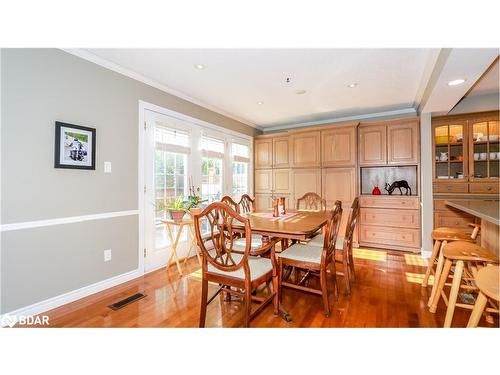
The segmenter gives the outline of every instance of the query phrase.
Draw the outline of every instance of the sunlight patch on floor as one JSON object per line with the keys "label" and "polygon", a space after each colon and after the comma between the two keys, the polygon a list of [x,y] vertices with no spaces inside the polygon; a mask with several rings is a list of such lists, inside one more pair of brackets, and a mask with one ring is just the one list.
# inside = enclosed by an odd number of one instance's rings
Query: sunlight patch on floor
{"label": "sunlight patch on floor", "polygon": [[360,248],[353,248],[353,258],[359,259],[370,260],[379,261],[383,262],[387,261],[387,252],[379,250],[372,250]]}
{"label": "sunlight patch on floor", "polygon": [[419,255],[417,254],[404,254],[404,259],[405,257],[406,264],[411,265],[427,267],[427,261]]}
{"label": "sunlight patch on floor", "polygon": [[[406,280],[411,283],[422,284],[425,274],[423,273],[415,273],[405,272]],[[428,281],[428,285],[433,285],[434,281],[434,276],[432,275],[430,275]]]}
{"label": "sunlight patch on floor", "polygon": [[[200,268],[195,271],[194,271],[187,275],[188,278],[192,280],[195,280],[201,282],[202,280],[202,269]],[[209,284],[218,285],[217,283],[209,282]]]}

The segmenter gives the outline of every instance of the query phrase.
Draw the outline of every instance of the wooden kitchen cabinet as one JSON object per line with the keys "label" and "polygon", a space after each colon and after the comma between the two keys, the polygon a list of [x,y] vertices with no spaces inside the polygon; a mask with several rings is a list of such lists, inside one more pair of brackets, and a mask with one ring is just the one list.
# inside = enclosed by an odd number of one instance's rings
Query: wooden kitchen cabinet
{"label": "wooden kitchen cabinet", "polygon": [[443,227],[451,227],[463,230],[463,231],[468,233],[472,233],[473,228],[468,224],[475,223],[476,218],[472,215],[470,215],[464,212],[449,206],[445,204],[446,199],[434,199],[434,228]]}
{"label": "wooden kitchen cabinet", "polygon": [[319,167],[321,163],[320,158],[321,158],[320,147],[320,131],[312,131],[308,132],[293,133],[290,137],[291,157],[291,167]]}
{"label": "wooden kitchen cabinet", "polygon": [[327,207],[332,209],[336,200],[342,201],[344,207],[350,207],[356,195],[356,173],[355,168],[326,168],[322,170],[322,196],[326,201]]}
{"label": "wooden kitchen cabinet", "polygon": [[498,111],[493,112],[473,113],[457,115],[436,117],[432,118],[433,154],[434,161],[433,166],[433,193],[439,195],[444,193],[457,194],[467,193],[471,194],[498,195],[500,179],[500,142],[499,119]]}
{"label": "wooden kitchen cabinet", "polygon": [[387,125],[387,141],[388,145],[387,152],[387,162],[391,165],[400,165],[417,164],[419,161],[419,126],[418,119],[412,119],[407,121],[402,121],[401,123],[391,124]]}
{"label": "wooden kitchen cabinet", "polygon": [[276,137],[272,138],[273,144],[273,168],[286,168],[290,166],[290,160],[289,139],[288,135],[283,137]]}
{"label": "wooden kitchen cabinet", "polygon": [[387,125],[369,125],[363,125],[359,127],[359,166],[383,165],[387,164]]}
{"label": "wooden kitchen cabinet", "polygon": [[294,169],[292,175],[293,183],[292,181],[293,196],[292,203],[296,208],[297,199],[301,198],[304,194],[310,192],[314,192],[320,195],[322,194],[321,189],[321,169],[317,168],[312,169]]}
{"label": "wooden kitchen cabinet", "polygon": [[273,204],[272,203],[272,194],[255,194],[255,210],[257,211],[261,211],[269,209],[272,209]]}
{"label": "wooden kitchen cabinet", "polygon": [[352,167],[356,166],[357,142],[356,129],[356,125],[341,127],[321,131],[321,146],[322,154],[321,163],[322,167]]}
{"label": "wooden kitchen cabinet", "polygon": [[273,184],[272,191],[274,195],[278,194],[279,195],[287,194],[291,194],[292,190],[292,169],[273,169]]}
{"label": "wooden kitchen cabinet", "polygon": [[265,138],[263,139],[256,139],[254,147],[255,147],[255,153],[254,151],[255,159],[254,164],[256,169],[271,168],[273,163],[273,143],[272,138]]}
{"label": "wooden kitchen cabinet", "polygon": [[267,193],[271,194],[273,189],[273,169],[264,169],[262,170],[255,170],[255,180],[254,187],[255,193]]}
{"label": "wooden kitchen cabinet", "polygon": [[403,250],[415,252],[420,251],[421,242],[420,203],[419,197],[397,196],[373,196],[360,196],[359,237],[359,241],[360,245],[399,250]]}

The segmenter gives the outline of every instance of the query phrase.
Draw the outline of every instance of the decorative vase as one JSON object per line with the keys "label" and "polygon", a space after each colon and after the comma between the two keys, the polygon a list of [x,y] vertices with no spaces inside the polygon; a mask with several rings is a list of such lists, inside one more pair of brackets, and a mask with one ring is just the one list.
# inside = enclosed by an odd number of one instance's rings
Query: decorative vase
{"label": "decorative vase", "polygon": [[171,216],[174,221],[174,222],[178,222],[182,221],[183,217],[185,213],[185,211],[183,210],[169,210]]}
{"label": "decorative vase", "polygon": [[372,195],[381,195],[381,192],[378,186],[379,185],[375,185],[375,186],[372,192]]}

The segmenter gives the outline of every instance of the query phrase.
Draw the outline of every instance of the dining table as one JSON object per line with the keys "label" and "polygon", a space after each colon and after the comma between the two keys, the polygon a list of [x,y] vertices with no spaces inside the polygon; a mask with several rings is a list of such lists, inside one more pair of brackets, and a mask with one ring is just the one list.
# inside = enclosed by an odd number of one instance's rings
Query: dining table
{"label": "dining table", "polygon": [[[240,214],[249,220],[252,235],[261,235],[263,244],[268,243],[272,237],[288,240],[303,241],[311,237],[324,227],[332,213],[328,211],[296,210],[290,210],[277,216],[273,216],[273,211],[269,210],[257,211]],[[288,322],[292,320],[290,314],[284,309],[280,302],[279,311],[279,315]],[[235,221],[232,226],[233,230],[243,230],[243,224],[240,228]],[[282,247],[288,242],[282,242]]]}

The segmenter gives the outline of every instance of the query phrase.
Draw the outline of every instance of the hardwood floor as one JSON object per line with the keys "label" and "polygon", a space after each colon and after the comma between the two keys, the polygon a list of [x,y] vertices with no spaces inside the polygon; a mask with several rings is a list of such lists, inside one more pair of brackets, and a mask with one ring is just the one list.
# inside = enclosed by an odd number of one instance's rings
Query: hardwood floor
{"label": "hardwood floor", "polygon": [[[284,288],[283,306],[291,314],[293,321],[289,323],[273,315],[273,306],[269,306],[251,322],[251,327],[443,327],[446,306],[441,300],[436,314],[429,313],[426,304],[431,288],[424,289],[419,285],[425,273],[425,262],[419,255],[398,253],[372,249],[355,249],[354,255],[357,279],[352,288],[351,296],[343,296],[343,279],[338,276],[340,295],[335,301],[330,287],[330,304],[332,311],[329,318],[324,317],[321,297]],[[168,270],[162,269],[126,283],[48,312],[51,327],[198,327],[201,283],[195,275],[179,277],[175,266]],[[242,323],[242,305],[239,301],[226,302],[219,296],[208,306],[206,327],[240,327]],[[115,312],[106,306],[138,292],[144,292],[148,296]],[[456,309],[453,327],[465,327],[471,311]],[[187,271],[194,272],[200,268],[195,257],[187,262]],[[498,320],[495,316],[495,323],[491,326],[482,319],[479,326],[498,327]],[[209,285],[209,296],[218,288],[214,285]]]}

